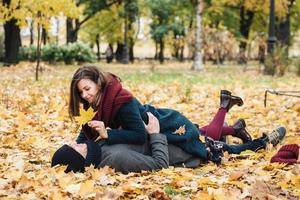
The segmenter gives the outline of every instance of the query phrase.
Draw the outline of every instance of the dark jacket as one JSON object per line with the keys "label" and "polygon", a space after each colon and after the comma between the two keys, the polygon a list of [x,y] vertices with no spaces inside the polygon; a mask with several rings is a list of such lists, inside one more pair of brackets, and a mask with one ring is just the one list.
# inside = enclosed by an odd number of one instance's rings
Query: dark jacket
{"label": "dark jacket", "polygon": [[170,144],[168,146],[165,135],[161,134],[153,134],[149,136],[149,141],[142,145],[124,144],[106,145],[102,143],[102,160],[99,167],[109,166],[115,169],[124,173],[133,172],[139,172],[143,170],[155,170],[168,167],[168,165],[178,167],[184,167],[195,168],[199,166],[202,162],[201,160],[185,152],[180,148],[174,145]]}
{"label": "dark jacket", "polygon": [[[117,171],[124,173],[135,172],[140,172],[143,170],[158,170],[164,168],[169,168],[169,163],[168,144],[165,135],[161,134],[150,134],[149,137],[149,141],[143,145],[132,145],[126,144],[106,145],[102,146],[102,160],[98,167],[109,166],[113,168]],[[151,151],[147,153],[143,150]]]}

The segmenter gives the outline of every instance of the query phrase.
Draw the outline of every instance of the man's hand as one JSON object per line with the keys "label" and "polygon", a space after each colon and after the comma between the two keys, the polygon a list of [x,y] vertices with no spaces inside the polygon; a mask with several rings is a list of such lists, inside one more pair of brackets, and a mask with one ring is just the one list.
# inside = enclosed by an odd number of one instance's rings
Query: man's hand
{"label": "man's hand", "polygon": [[106,139],[108,138],[108,134],[104,124],[102,121],[93,120],[88,122],[88,126],[89,126],[95,130],[99,133],[99,137],[96,139],[100,138],[98,139]]}
{"label": "man's hand", "polygon": [[160,131],[160,127],[158,119],[151,113],[149,112],[147,112],[148,116],[148,125],[145,125],[145,127],[149,135],[150,134],[159,133]]}

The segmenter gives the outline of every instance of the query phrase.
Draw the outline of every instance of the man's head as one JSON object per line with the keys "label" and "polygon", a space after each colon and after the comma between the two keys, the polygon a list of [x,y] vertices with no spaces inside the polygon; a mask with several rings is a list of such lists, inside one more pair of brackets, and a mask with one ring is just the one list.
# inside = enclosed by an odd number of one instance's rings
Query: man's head
{"label": "man's head", "polygon": [[82,144],[66,145],[66,144],[59,148],[54,154],[52,158],[51,167],[53,167],[57,165],[66,165],[68,166],[66,170],[65,171],[66,173],[71,171],[76,172],[84,172],[84,170],[85,166],[89,166],[92,164],[96,167],[100,164],[101,158],[101,150],[100,146],[96,143],[92,141],[89,140]]}

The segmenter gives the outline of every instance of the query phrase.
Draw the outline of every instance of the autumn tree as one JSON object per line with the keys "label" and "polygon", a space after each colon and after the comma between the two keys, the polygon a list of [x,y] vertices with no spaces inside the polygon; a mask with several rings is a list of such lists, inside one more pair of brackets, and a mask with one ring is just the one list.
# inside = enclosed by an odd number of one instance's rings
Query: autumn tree
{"label": "autumn tree", "polygon": [[123,22],[119,16],[120,9],[122,9],[120,5],[114,4],[116,5],[112,5],[109,9],[106,9],[96,14],[81,27],[83,27],[79,32],[83,41],[89,43],[93,47],[95,43],[97,47],[97,51],[98,59],[100,56],[100,43],[103,42],[107,43],[112,46],[118,42],[118,41],[122,41],[123,35],[121,31],[122,29]]}
{"label": "autumn tree", "polygon": [[132,62],[134,62],[134,53],[133,49],[135,41],[134,34],[134,28],[133,26],[135,22],[136,22],[139,15],[139,8],[138,1],[136,0],[126,0],[124,3],[125,25],[124,38],[124,42],[125,46],[128,46],[129,50],[129,60]]}
{"label": "autumn tree", "polygon": [[124,32],[123,41],[118,41],[117,45],[118,43],[116,54],[116,60],[121,63],[125,64],[129,64],[129,59],[132,63],[134,60],[134,54],[133,50],[134,42],[134,32],[133,23],[136,22],[139,12],[138,0],[123,0],[123,7],[120,11],[119,16],[123,19],[124,29],[123,34]]}
{"label": "autumn tree", "polygon": [[[36,75],[36,80],[38,80],[39,63],[40,51],[40,32],[43,27],[46,31],[50,26],[50,21],[51,17],[60,15],[62,13],[66,16],[74,18],[79,15],[79,10],[75,5],[73,0],[53,0],[49,1],[39,0],[26,0],[22,1],[8,1],[8,3],[1,7],[2,13],[4,13],[1,17],[3,21],[7,24],[8,22],[7,33],[11,33],[9,31],[13,30],[12,35],[13,39],[8,35],[6,35],[5,52],[5,60],[8,61],[8,64],[12,64],[17,62],[17,58],[18,52],[20,46],[19,33],[18,27],[15,26],[25,26],[28,22],[25,18],[30,18],[37,23],[38,27],[37,55],[38,59],[37,58]],[[13,40],[17,38],[17,41]],[[15,53],[12,57],[11,55]]]}
{"label": "autumn tree", "polygon": [[286,57],[288,57],[288,48],[291,44],[291,41],[296,32],[298,31],[300,26],[299,23],[300,18],[299,14],[300,8],[300,1],[296,2],[296,0],[287,0],[285,8],[286,8],[286,11],[282,17],[278,19],[277,31],[276,32],[277,38],[280,45],[281,46],[286,46]]}
{"label": "autumn tree", "polygon": [[77,6],[83,7],[83,15],[82,19],[76,18],[78,19],[67,18],[66,22],[67,38],[67,43],[72,42],[76,42],[78,38],[78,32],[82,26],[84,24],[99,12],[110,7],[111,6],[115,4],[120,4],[122,0],[78,0],[76,3]]}
{"label": "autumn tree", "polygon": [[201,15],[202,9],[202,2],[201,0],[197,0],[196,5],[196,34],[195,39],[196,37],[195,46],[195,53],[194,62],[192,66],[192,69],[198,71],[203,69],[202,58],[201,47],[202,49],[202,40],[201,35],[202,31],[202,27],[201,23],[202,19]]}
{"label": "autumn tree", "polygon": [[4,38],[5,49],[4,62],[6,65],[15,64],[18,62],[17,58],[19,50],[19,48],[21,45],[20,29],[18,25],[17,24],[17,20],[10,12],[9,8],[13,9],[17,9],[17,5],[14,4],[16,3],[12,3],[11,0],[4,0],[2,1],[3,5],[1,6],[0,4],[0,21],[4,21]]}
{"label": "autumn tree", "polygon": [[[179,60],[179,61],[183,61],[184,57],[184,49],[190,35],[188,34],[195,28],[193,27],[194,23],[195,19],[194,19],[196,14],[193,2],[191,1],[173,0],[171,5],[172,14],[170,17],[170,33],[169,40],[171,41],[170,44],[172,51],[172,56]],[[194,46],[193,44],[190,45]]]}
{"label": "autumn tree", "polygon": [[[151,11],[151,16],[152,22],[150,25],[151,31],[150,31],[152,39],[153,39],[156,45],[155,59],[157,57],[161,64],[162,63],[164,62],[165,39],[166,36],[170,30],[170,26],[169,22],[171,14],[172,11],[170,6],[172,2],[172,0],[148,0],[148,5]],[[158,51],[159,48],[159,53]]]}

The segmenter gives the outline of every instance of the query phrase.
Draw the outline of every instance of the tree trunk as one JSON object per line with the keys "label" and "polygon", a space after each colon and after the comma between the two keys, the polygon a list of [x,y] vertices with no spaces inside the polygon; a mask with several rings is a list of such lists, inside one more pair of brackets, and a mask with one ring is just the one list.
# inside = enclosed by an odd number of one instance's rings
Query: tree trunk
{"label": "tree trunk", "polygon": [[14,19],[12,19],[4,23],[5,41],[4,39],[5,46],[5,50],[4,61],[5,65],[9,65],[18,63],[18,58],[19,48],[21,45],[20,29],[16,24],[17,21]]}
{"label": "tree trunk", "polygon": [[179,61],[182,62],[183,62],[184,58],[184,46],[183,44],[180,48],[180,54]]}
{"label": "tree trunk", "polygon": [[130,63],[129,62],[129,58],[128,54],[129,56],[128,48],[122,43],[118,42],[117,44],[117,48],[115,54],[116,61],[119,63],[126,64]]}
{"label": "tree trunk", "polygon": [[[188,59],[194,59],[194,42],[188,34],[187,40],[188,56],[187,54]],[[194,22],[194,18],[192,14],[189,18],[189,27],[187,32],[189,35],[192,31],[193,26]]]}
{"label": "tree trunk", "polygon": [[34,22],[35,21],[31,20],[30,27],[30,46],[33,45],[34,41]]}
{"label": "tree trunk", "polygon": [[[284,46],[289,47],[290,43],[290,14],[293,3],[294,5],[294,0],[290,0],[289,6],[288,7],[288,11],[285,17],[279,23],[278,30],[276,31],[277,35],[277,38],[281,46]],[[288,48],[286,48],[286,53],[288,56]]]}
{"label": "tree trunk", "polygon": [[129,57],[128,42],[128,20],[126,16],[124,26],[124,44],[122,50],[120,63],[124,64],[128,64],[129,62]]}
{"label": "tree trunk", "polygon": [[41,37],[43,45],[45,46],[47,43],[47,32],[45,28],[42,28],[42,37]]}
{"label": "tree trunk", "polygon": [[54,18],[56,19],[56,23],[57,27],[56,32],[56,38],[55,36],[56,41],[56,45],[59,45],[59,27],[60,29],[59,24],[59,18],[58,17]]}
{"label": "tree trunk", "polygon": [[[78,31],[77,33],[76,29],[73,24],[73,19],[69,18],[67,18],[66,23],[66,27],[67,35],[66,33],[67,39],[67,43],[73,43],[77,41],[78,35]],[[77,19],[75,23],[78,24],[77,26],[79,25],[79,21]]]}
{"label": "tree trunk", "polygon": [[36,72],[36,76],[35,77],[37,82],[39,78],[39,72],[40,68],[39,64],[40,66],[40,53],[41,47],[40,49],[41,45],[41,42],[40,37],[41,39],[40,28],[41,30],[40,25],[39,22],[37,26],[38,31],[37,42],[37,59]]}
{"label": "tree trunk", "polygon": [[287,16],[279,23],[278,30],[275,32],[279,33],[277,34],[277,38],[281,45],[283,46],[287,46],[289,45],[290,35],[290,16],[288,13]]}
{"label": "tree trunk", "polygon": [[130,38],[130,42],[129,55],[129,59],[131,63],[134,63],[134,40],[131,36]]}
{"label": "tree trunk", "polygon": [[96,41],[97,53],[97,57],[98,61],[101,59],[100,54],[100,37],[98,33],[96,36]]}
{"label": "tree trunk", "polygon": [[[129,40],[129,61],[132,63],[134,63],[134,39],[132,35],[130,35]],[[132,21],[129,21],[128,30],[131,31],[132,29]]]}
{"label": "tree trunk", "polygon": [[160,63],[163,63],[164,61],[164,45],[163,36],[159,41],[160,50],[159,55],[159,59]]}
{"label": "tree trunk", "polygon": [[158,43],[159,42],[155,41],[155,52],[154,59],[157,60],[158,58]]}
{"label": "tree trunk", "polygon": [[202,30],[201,23],[202,19],[201,18],[202,8],[202,4],[201,0],[197,0],[196,11],[196,32],[195,39],[196,37],[195,46],[195,53],[194,62],[192,66],[192,70],[196,70],[198,71],[203,70],[202,55],[201,51],[202,45],[202,41],[201,34]]}
{"label": "tree trunk", "polygon": [[113,44],[110,43],[107,48],[105,54],[106,52],[106,59],[107,63],[111,63],[113,60],[114,55],[113,51],[114,53],[113,48]]}
{"label": "tree trunk", "polygon": [[243,38],[242,37],[242,41],[240,41],[239,50],[239,54],[238,63],[241,64],[245,64],[247,63],[246,50],[247,44],[246,40],[248,40],[250,29],[253,20],[254,14],[254,12],[247,10],[245,12],[245,10],[244,6],[241,6],[240,9],[240,32]]}
{"label": "tree trunk", "polygon": [[172,56],[178,60],[179,58],[179,50],[178,39],[176,33],[173,33],[174,37],[173,38],[173,49]]}

